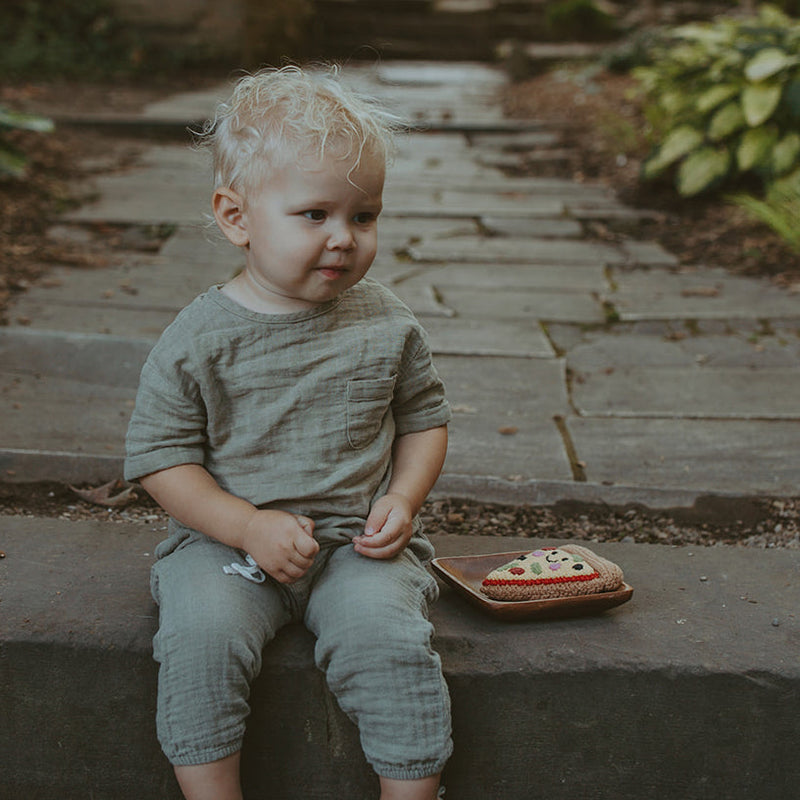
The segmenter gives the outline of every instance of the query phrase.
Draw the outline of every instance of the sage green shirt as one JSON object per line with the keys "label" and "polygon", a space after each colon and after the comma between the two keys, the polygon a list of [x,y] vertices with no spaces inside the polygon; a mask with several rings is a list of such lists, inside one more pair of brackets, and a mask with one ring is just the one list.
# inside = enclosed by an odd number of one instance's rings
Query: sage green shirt
{"label": "sage green shirt", "polygon": [[245,309],[214,287],[194,300],[165,331],[144,366],[127,438],[126,479],[134,480],[155,471],[187,463],[203,465],[226,490],[261,507],[267,506],[302,514],[354,532],[360,531],[373,501],[385,491],[391,474],[391,449],[396,436],[445,425],[451,416],[442,384],[433,366],[427,337],[409,309],[379,283],[366,278],[334,300],[308,311],[282,315],[265,315]]}

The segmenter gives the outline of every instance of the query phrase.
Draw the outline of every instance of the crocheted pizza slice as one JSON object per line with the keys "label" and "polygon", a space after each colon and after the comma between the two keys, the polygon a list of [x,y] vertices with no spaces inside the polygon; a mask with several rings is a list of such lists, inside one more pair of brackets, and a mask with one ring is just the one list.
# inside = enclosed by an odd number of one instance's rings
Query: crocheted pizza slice
{"label": "crocheted pizza slice", "polygon": [[491,571],[482,582],[481,591],[489,597],[498,600],[529,600],[548,599],[589,594],[617,589],[623,584],[623,571],[615,564],[578,545],[564,545],[557,548],[552,547],[542,548],[517,557],[513,560]]}

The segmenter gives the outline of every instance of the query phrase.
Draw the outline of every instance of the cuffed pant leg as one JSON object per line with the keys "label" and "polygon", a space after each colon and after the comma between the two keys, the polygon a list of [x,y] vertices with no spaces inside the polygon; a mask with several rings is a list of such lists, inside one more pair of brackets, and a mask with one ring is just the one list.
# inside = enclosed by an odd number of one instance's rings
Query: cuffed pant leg
{"label": "cuffed pant leg", "polygon": [[376,560],[358,555],[350,545],[336,549],[313,590],[306,610],[306,624],[317,637],[315,657],[341,707],[359,726],[362,746],[368,761],[380,776],[405,780],[425,777],[440,773],[452,750],[449,694],[442,674],[440,658],[431,645],[433,629],[427,617],[427,604],[437,596],[436,582],[408,549],[392,560]]}
{"label": "cuffed pant leg", "polygon": [[165,755],[175,765],[194,765],[219,760],[240,750],[249,709],[248,699],[251,683],[260,670],[262,648],[289,619],[290,614],[279,586],[270,580],[258,585],[238,575],[224,574],[223,566],[242,559],[236,551],[200,535],[184,540],[176,549],[155,563],[152,573],[152,591],[160,610],[160,628],[154,640],[154,657],[159,663],[157,730]]}

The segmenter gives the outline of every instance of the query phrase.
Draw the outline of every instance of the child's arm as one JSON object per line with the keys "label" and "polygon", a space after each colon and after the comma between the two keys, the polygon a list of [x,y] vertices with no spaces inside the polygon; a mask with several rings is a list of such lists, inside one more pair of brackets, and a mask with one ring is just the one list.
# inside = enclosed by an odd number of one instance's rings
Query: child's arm
{"label": "child's arm", "polygon": [[223,490],[205,468],[196,464],[183,464],[150,474],[141,479],[141,485],[168,513],[184,525],[204,533],[221,542],[249,553],[261,568],[281,583],[291,583],[303,576],[311,565],[320,547],[313,537],[314,524],[311,519],[277,510],[259,509],[250,503]]}
{"label": "child's arm", "polygon": [[399,436],[394,443],[392,477],[386,494],[374,504],[367,519],[364,534],[353,539],[356,551],[363,555],[374,558],[391,558],[405,548],[413,533],[413,520],[439,476],[444,463],[447,447],[447,426],[443,426]]}

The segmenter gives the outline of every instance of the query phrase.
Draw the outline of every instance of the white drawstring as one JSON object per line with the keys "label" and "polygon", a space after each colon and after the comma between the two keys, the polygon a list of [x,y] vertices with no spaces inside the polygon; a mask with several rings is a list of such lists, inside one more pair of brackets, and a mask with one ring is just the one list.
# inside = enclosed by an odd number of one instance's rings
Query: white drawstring
{"label": "white drawstring", "polygon": [[228,566],[224,566],[223,570],[226,574],[233,575],[240,575],[248,580],[257,583],[262,583],[266,580],[266,576],[251,555],[246,554],[245,560],[247,565],[235,562]]}

